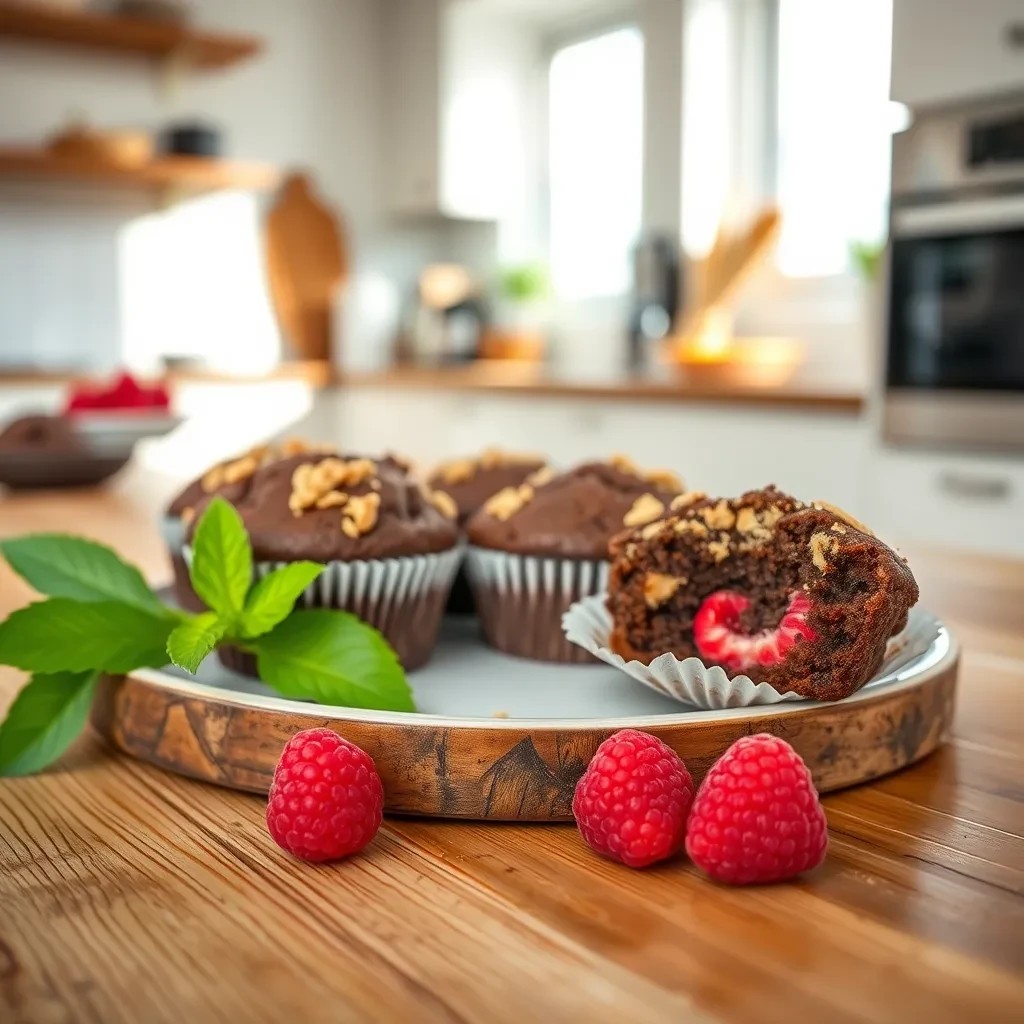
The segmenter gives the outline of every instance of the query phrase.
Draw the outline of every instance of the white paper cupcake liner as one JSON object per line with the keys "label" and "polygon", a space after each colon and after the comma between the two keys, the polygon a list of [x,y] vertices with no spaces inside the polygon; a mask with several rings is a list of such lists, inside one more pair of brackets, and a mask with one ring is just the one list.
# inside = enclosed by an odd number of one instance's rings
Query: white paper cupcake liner
{"label": "white paper cupcake liner", "polygon": [[609,567],[608,561],[528,556],[470,546],[467,550],[466,567],[485,638],[490,645],[506,653],[530,659],[564,663],[591,663],[594,659],[589,653],[569,642],[561,630],[561,617],[576,601],[594,594],[603,594],[607,587]]}
{"label": "white paper cupcake liner", "polygon": [[[425,665],[434,649],[449,590],[464,553],[458,546],[444,552],[371,560],[331,561],[297,600],[296,607],[308,608],[323,607],[349,611],[381,632],[395,650],[404,667],[409,670]],[[258,580],[290,562],[256,562],[253,577]],[[185,547],[186,562],[191,560],[191,550]],[[231,667],[246,670],[240,663]]]}
{"label": "white paper cupcake liner", "polygon": [[[669,653],[658,656],[648,666],[637,660],[627,662],[607,646],[613,620],[607,608],[605,594],[577,601],[562,617],[562,626],[568,640],[647,686],[677,701],[706,710],[713,710],[770,704],[808,699],[794,692],[780,693],[764,681],[756,683],[746,674],[730,678],[721,666],[707,666],[696,656],[682,660]],[[870,686],[891,680],[900,670],[927,650],[939,635],[941,623],[930,613],[916,606],[909,612],[907,628],[889,641],[885,658],[879,672],[865,685]]]}

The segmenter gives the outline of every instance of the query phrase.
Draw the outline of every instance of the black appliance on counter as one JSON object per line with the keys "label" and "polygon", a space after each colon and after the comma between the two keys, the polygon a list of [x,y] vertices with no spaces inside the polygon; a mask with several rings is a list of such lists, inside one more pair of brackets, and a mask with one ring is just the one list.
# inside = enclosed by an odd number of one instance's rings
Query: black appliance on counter
{"label": "black appliance on counter", "polygon": [[680,291],[679,240],[668,234],[652,234],[640,240],[633,252],[633,285],[628,327],[628,343],[627,368],[633,372],[649,369],[654,361],[653,346],[670,332],[679,305]]}
{"label": "black appliance on counter", "polygon": [[1017,102],[1001,101],[994,110],[971,108],[924,116],[909,132],[894,139],[888,312],[883,431],[887,441],[1002,450],[1024,450],[1024,95]]}

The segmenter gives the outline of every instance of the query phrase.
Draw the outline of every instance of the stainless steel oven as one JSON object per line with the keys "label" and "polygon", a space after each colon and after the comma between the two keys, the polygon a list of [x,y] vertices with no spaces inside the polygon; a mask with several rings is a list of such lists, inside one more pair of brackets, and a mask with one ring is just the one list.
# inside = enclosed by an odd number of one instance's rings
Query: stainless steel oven
{"label": "stainless steel oven", "polygon": [[917,192],[894,194],[892,207],[885,382],[884,435],[890,442],[931,444],[1000,450],[1024,450],[1024,138],[1020,150],[1001,145],[996,177],[971,179],[970,168],[978,153],[992,153],[968,120],[961,135],[962,161],[954,188],[933,187]]}

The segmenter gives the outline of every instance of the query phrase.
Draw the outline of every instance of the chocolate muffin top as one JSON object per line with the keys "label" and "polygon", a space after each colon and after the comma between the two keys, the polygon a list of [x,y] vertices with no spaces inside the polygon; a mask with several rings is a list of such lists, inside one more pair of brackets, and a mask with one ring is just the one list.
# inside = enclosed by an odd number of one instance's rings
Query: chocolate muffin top
{"label": "chocolate muffin top", "polygon": [[329,453],[334,450],[313,446],[299,439],[290,439],[280,442],[256,446],[239,455],[216,464],[186,486],[170,503],[165,512],[166,516],[191,520],[197,507],[207,495],[217,494],[233,502],[246,491],[244,482],[258,469],[275,461],[307,452]]}
{"label": "chocolate muffin top", "polygon": [[13,453],[34,453],[71,454],[84,451],[85,446],[75,431],[73,424],[67,417],[37,414],[19,417],[7,424],[0,433],[0,450]]}
{"label": "chocolate muffin top", "polygon": [[479,457],[454,459],[439,464],[428,479],[430,488],[448,493],[457,505],[460,528],[493,495],[508,487],[517,487],[546,465],[546,460],[537,455],[513,453],[497,449],[487,449]]}
{"label": "chocolate muffin top", "polygon": [[695,495],[678,498],[676,514],[619,535],[614,541],[608,605],[614,623],[609,645],[624,658],[648,663],[668,651],[679,658],[698,657],[733,674],[747,674],[778,689],[824,700],[842,699],[861,687],[876,673],[884,658],[888,639],[906,626],[908,611],[918,600],[918,587],[905,561],[848,513],[822,502],[805,503],[770,486],[731,500]]}
{"label": "chocolate muffin top", "polygon": [[476,546],[528,555],[584,559],[608,559],[609,540],[624,528],[649,523],[665,513],[675,495],[683,486],[679,479],[667,471],[644,472],[625,457],[617,456],[606,462],[589,462],[559,475],[543,468],[518,487],[512,485],[493,495],[467,523],[468,540]]}
{"label": "chocolate muffin top", "polygon": [[[458,540],[454,506],[446,494],[427,491],[411,478],[404,463],[392,456],[376,461],[360,456],[336,456],[308,452],[268,463],[236,483],[232,501],[247,528],[257,561],[286,561],[309,559],[316,561],[377,559],[438,552],[451,549]],[[195,519],[200,515],[215,493],[208,493],[196,505]]]}

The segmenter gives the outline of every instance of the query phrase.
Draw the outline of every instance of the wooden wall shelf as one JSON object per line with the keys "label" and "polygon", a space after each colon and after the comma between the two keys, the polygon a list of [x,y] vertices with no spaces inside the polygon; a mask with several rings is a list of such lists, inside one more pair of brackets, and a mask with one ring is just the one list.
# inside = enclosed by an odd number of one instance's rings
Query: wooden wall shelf
{"label": "wooden wall shelf", "polygon": [[74,158],[56,155],[45,150],[16,147],[0,147],[0,179],[84,181],[147,189],[180,189],[184,191],[207,191],[223,189],[268,190],[276,187],[280,179],[279,171],[271,165],[254,162],[233,161],[187,156],[159,156],[138,167],[124,166],[82,157]]}
{"label": "wooden wall shelf", "polygon": [[133,53],[156,58],[179,56],[197,68],[209,70],[223,68],[253,56],[262,50],[263,41],[255,37],[203,31],[193,27],[96,13],[22,4],[12,0],[0,0],[0,38],[25,40],[112,52]]}

